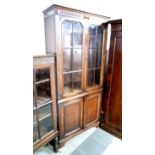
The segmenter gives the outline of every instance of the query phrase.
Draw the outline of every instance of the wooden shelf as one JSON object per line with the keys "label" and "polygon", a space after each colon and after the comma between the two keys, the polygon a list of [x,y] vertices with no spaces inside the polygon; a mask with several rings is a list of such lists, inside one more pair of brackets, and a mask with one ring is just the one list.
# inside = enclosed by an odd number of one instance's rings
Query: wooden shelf
{"label": "wooden shelf", "polygon": [[52,113],[50,113],[43,116],[43,114],[40,119],[39,117],[39,122],[51,116],[52,118]]}
{"label": "wooden shelf", "polygon": [[35,82],[36,85],[42,83],[50,81],[50,79],[48,78],[46,79],[45,79],[38,81]]}
{"label": "wooden shelf", "polygon": [[73,71],[63,72],[63,74],[67,74],[74,73],[82,72],[82,70],[77,70]]}
{"label": "wooden shelf", "polygon": [[99,86],[99,84],[92,82],[93,83],[89,83],[89,86],[87,83],[87,89]]}
{"label": "wooden shelf", "polygon": [[41,106],[50,101],[51,99],[52,98],[48,97],[37,96],[37,102],[38,106]]}
{"label": "wooden shelf", "polygon": [[77,92],[80,92],[81,90],[82,89],[78,89],[73,87],[73,88],[65,86],[64,89],[64,94],[69,94]]}

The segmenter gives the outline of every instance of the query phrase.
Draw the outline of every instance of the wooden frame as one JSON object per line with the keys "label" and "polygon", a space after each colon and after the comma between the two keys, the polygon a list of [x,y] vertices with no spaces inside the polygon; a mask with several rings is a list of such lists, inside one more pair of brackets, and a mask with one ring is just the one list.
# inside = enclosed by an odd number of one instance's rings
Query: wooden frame
{"label": "wooden frame", "polygon": [[[34,94],[35,106],[36,106],[35,110],[37,110],[37,118],[36,122],[38,123],[38,127],[39,139],[35,142],[33,144],[33,151],[35,151],[52,140],[54,139],[55,142],[54,149],[57,153],[58,148],[58,144],[57,135],[58,135],[57,126],[56,107],[56,99],[55,76],[54,60],[54,56],[52,55],[48,55],[50,56],[34,56],[33,59],[33,70],[40,69],[49,68],[50,72],[50,79],[51,86],[50,84],[51,94],[52,100],[49,101],[44,103],[43,105],[39,106],[38,105],[37,100],[36,96],[37,97],[36,87],[35,83],[37,83],[38,85],[39,82],[35,82],[35,72],[34,75],[34,82],[33,80]],[[43,106],[50,105],[52,102],[52,109],[51,114],[52,120],[51,125],[52,123],[53,129],[49,132],[47,133],[43,136],[40,135],[41,130],[40,127],[38,112]],[[41,82],[45,82],[48,80],[43,80]]]}

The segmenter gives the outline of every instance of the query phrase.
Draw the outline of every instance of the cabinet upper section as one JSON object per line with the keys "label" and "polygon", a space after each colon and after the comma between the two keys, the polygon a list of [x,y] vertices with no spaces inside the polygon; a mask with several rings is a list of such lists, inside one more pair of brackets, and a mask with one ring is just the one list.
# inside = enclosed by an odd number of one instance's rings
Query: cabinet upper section
{"label": "cabinet upper section", "polygon": [[68,17],[80,19],[91,20],[93,20],[97,21],[98,20],[104,22],[105,20],[105,22],[109,19],[111,18],[106,16],[96,14],[83,11],[82,11],[75,9],[66,7],[53,4],[53,5],[49,7],[43,11],[45,18],[51,16],[56,15]]}
{"label": "cabinet upper section", "polygon": [[52,5],[44,11],[45,34],[46,54],[56,54],[57,71],[58,95],[59,99],[87,91],[91,89],[96,89],[102,87],[104,63],[104,58],[105,52],[104,48],[106,45],[106,28],[100,24],[105,23],[111,18],[104,16],[90,13],[74,9],[64,7],[56,5]]}

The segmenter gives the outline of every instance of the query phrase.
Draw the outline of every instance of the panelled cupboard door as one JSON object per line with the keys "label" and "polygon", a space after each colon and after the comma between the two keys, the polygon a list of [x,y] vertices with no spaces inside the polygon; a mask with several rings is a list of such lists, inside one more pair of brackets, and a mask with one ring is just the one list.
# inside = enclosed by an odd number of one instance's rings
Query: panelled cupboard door
{"label": "panelled cupboard door", "polygon": [[92,94],[91,94],[84,97],[84,127],[86,127],[98,121],[100,116],[100,112],[101,100],[102,93],[100,92]]}
{"label": "panelled cupboard door", "polygon": [[59,104],[59,121],[60,127],[59,125],[60,134],[60,138],[62,138],[66,136],[70,136],[69,135],[74,133],[82,129],[82,123],[83,107],[83,98],[80,98],[72,100],[62,103]]}
{"label": "panelled cupboard door", "polygon": [[106,80],[106,86],[104,104],[104,126],[113,132],[120,137],[121,137],[122,131],[122,26],[120,22],[116,23],[112,23],[111,26],[111,33],[110,46],[109,57],[108,70]]}

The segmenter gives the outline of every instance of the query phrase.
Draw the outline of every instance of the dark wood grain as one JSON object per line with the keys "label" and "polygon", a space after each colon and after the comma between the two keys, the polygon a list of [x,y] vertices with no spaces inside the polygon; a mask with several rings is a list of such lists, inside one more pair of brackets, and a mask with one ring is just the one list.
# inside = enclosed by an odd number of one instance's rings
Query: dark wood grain
{"label": "dark wood grain", "polygon": [[88,95],[84,97],[84,127],[88,126],[93,123],[99,120],[100,112],[101,96],[101,92],[97,93],[96,93]]}
{"label": "dark wood grain", "polygon": [[106,78],[106,86],[104,91],[105,95],[104,99],[102,104],[104,104],[104,123],[103,121],[104,128],[113,133],[121,138],[122,134],[122,32],[121,21],[112,21],[111,26],[111,35],[110,44],[109,59]]}
{"label": "dark wood grain", "polygon": [[60,115],[59,113],[60,117],[61,116],[59,120],[60,139],[61,139],[66,136],[68,136],[73,133],[78,131],[78,130],[82,129],[82,125],[83,109],[83,98],[77,98],[79,99],[70,100],[67,102],[66,102],[59,104]]}

